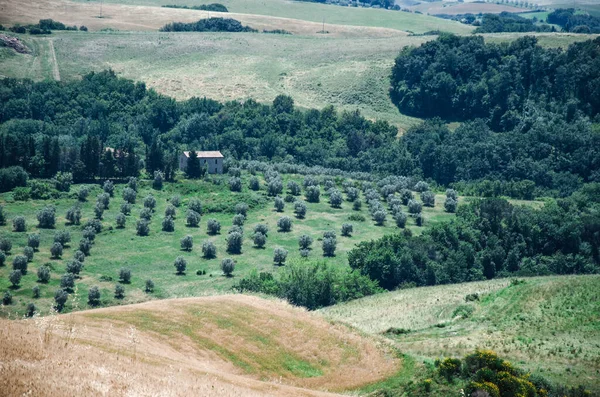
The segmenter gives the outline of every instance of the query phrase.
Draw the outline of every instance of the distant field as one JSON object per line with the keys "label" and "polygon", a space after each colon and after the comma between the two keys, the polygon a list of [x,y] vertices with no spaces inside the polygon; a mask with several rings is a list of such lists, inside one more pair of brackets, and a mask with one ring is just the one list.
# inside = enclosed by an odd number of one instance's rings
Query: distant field
{"label": "distant field", "polygon": [[472,14],[487,13],[498,14],[502,12],[508,12],[517,13],[522,12],[527,9],[502,4],[475,2],[454,2],[436,1],[434,2],[424,2],[418,5],[406,7],[412,10],[432,15],[441,14],[445,14],[452,15],[472,13]]}
{"label": "distant field", "polygon": [[[390,337],[401,350],[418,357],[435,358],[442,356],[463,356],[477,347],[490,349],[533,372],[549,378],[572,386],[582,384],[596,392],[600,393],[600,301],[600,275],[584,276],[560,276],[527,278],[523,284],[511,285],[510,281],[501,279],[463,284],[409,289],[373,296],[320,310],[329,318],[349,324],[368,333],[379,334],[392,327],[406,329],[408,333]],[[472,308],[473,314],[464,319],[460,318],[456,311],[462,307]],[[480,301],[469,302],[464,301],[467,294],[479,293]]]}

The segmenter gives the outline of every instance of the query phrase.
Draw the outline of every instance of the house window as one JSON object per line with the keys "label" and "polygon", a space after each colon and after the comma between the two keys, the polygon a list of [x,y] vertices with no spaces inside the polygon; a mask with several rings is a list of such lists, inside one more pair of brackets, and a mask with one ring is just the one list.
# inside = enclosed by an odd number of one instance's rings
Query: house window
{"label": "house window", "polygon": [[215,165],[219,164],[218,163],[218,161],[216,158],[215,160]]}

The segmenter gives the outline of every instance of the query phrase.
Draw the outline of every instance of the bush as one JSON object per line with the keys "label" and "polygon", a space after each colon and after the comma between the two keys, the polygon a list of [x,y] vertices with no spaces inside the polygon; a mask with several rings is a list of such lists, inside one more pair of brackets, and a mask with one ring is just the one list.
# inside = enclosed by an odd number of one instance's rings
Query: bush
{"label": "bush", "polygon": [[303,258],[307,258],[310,254],[310,250],[308,249],[300,249],[299,252],[301,257]]}
{"label": "bush", "polygon": [[353,225],[349,223],[343,223],[341,229],[341,235],[344,236],[349,237],[352,235],[353,231]]}
{"label": "bush", "polygon": [[235,231],[229,233],[226,240],[227,244],[227,252],[231,254],[241,254],[242,250],[243,237],[242,233],[238,232],[239,231]]}
{"label": "bush", "polygon": [[122,213],[118,213],[116,216],[116,226],[121,229],[125,227],[126,223],[126,216]]}
{"label": "bush", "polygon": [[220,223],[215,219],[209,219],[207,223],[207,233],[210,235],[216,235],[220,233],[221,227]]}
{"label": "bush", "polygon": [[79,201],[84,202],[86,201],[88,196],[89,196],[90,190],[91,189],[87,186],[81,186],[79,190],[78,189],[77,197]]}
{"label": "bush", "polygon": [[3,253],[8,254],[9,254],[12,248],[12,243],[9,239],[5,238],[2,238],[0,241],[0,249]]}
{"label": "bush", "polygon": [[36,299],[40,298],[41,293],[40,292],[40,287],[37,285],[32,288],[32,295],[34,299]]}
{"label": "bush", "polygon": [[308,235],[304,234],[300,236],[298,241],[300,250],[310,250],[310,248],[313,242],[313,238]]}
{"label": "bush", "polygon": [[444,208],[446,212],[451,213],[455,213],[457,208],[458,202],[454,199],[450,197],[447,197],[444,203]]}
{"label": "bush", "polygon": [[254,228],[254,232],[263,234],[266,236],[268,236],[268,231],[269,229],[267,225],[265,224],[257,224]]}
{"label": "bush", "polygon": [[232,274],[235,268],[235,262],[230,258],[226,258],[222,260],[221,264],[221,268],[223,272],[227,277],[231,277]]}
{"label": "bush", "polygon": [[150,226],[149,228],[150,223],[149,221],[144,219],[141,219],[137,221],[136,227],[137,235],[140,236],[148,236],[150,231]]}
{"label": "bush", "polygon": [[16,255],[13,259],[13,263],[12,263],[14,271],[15,270],[20,270],[23,275],[27,274],[28,262],[28,260],[26,256],[22,255]]}
{"label": "bush", "polygon": [[424,191],[426,192],[421,193],[421,200],[423,201],[423,205],[426,207],[434,207],[435,205],[435,195],[433,192],[429,191]]}
{"label": "bush", "polygon": [[258,178],[256,177],[252,177],[249,181],[249,188],[254,191],[256,191],[260,190],[260,183]]}
{"label": "bush", "polygon": [[89,256],[90,254],[92,244],[90,240],[86,238],[84,238],[80,240],[79,245],[79,251],[83,253],[85,256]]}
{"label": "bush", "polygon": [[106,180],[103,185],[103,191],[111,197],[114,197],[114,183],[110,180]]}
{"label": "bush", "polygon": [[181,204],[181,196],[177,195],[174,195],[169,201],[171,205],[172,205],[177,208],[179,208]]}
{"label": "bush", "polygon": [[85,255],[82,251],[78,250],[74,252],[74,259],[75,259],[83,263],[85,260]]}
{"label": "bush", "polygon": [[103,219],[103,215],[105,208],[103,204],[99,202],[97,202],[94,208],[94,212],[95,216],[96,219],[101,220]]}
{"label": "bush", "polygon": [[119,271],[119,281],[123,283],[129,284],[131,280],[131,270],[128,268],[120,268]]}
{"label": "bush", "polygon": [[102,224],[99,220],[95,219],[93,219],[86,222],[84,230],[90,228],[96,233],[101,233],[103,228]]}
{"label": "bush", "polygon": [[55,309],[59,312],[61,312],[64,308],[64,306],[68,299],[68,292],[63,289],[58,289],[55,293],[54,300],[55,298]]}
{"label": "bush", "polygon": [[43,265],[38,268],[37,273],[38,281],[42,283],[48,283],[51,277],[50,267]]}
{"label": "bush", "polygon": [[340,208],[343,200],[342,193],[337,190],[333,190],[333,188],[330,192],[330,196],[329,200],[331,207],[336,208]]}
{"label": "bush", "polygon": [[184,275],[187,267],[187,261],[182,256],[178,256],[174,262],[174,266],[176,269],[176,274],[178,275]]}
{"label": "bush", "polygon": [[399,228],[404,229],[406,225],[408,217],[405,212],[397,212],[394,218],[396,222],[396,224]]}
{"label": "bush", "polygon": [[175,219],[176,215],[176,209],[173,205],[169,204],[168,204],[165,209],[165,216],[169,216]]}
{"label": "bush", "polygon": [[153,214],[151,209],[147,208],[142,208],[140,212],[140,218],[149,221],[151,221],[152,217]]}
{"label": "bush", "polygon": [[458,195],[456,191],[457,190],[451,189],[447,189],[446,192],[446,196],[447,198],[451,198],[456,201],[458,201]]}
{"label": "bush", "polygon": [[67,230],[60,230],[55,233],[54,238],[54,242],[56,242],[60,243],[63,247],[68,246],[71,241],[71,236],[69,231]]}
{"label": "bush", "polygon": [[68,210],[66,214],[66,218],[68,222],[72,225],[79,225],[81,220],[82,215],[81,213],[81,209],[79,205],[75,205]]}
{"label": "bush", "polygon": [[20,270],[13,270],[9,275],[9,280],[11,283],[13,288],[17,288],[19,286],[22,276],[22,274]]}
{"label": "bush", "polygon": [[235,207],[235,213],[243,215],[245,217],[247,216],[248,206],[246,203],[237,203]]}
{"label": "bush", "polygon": [[26,246],[23,250],[23,254],[27,259],[28,262],[31,262],[34,256],[34,251],[32,247]]}
{"label": "bush", "polygon": [[150,194],[145,197],[143,202],[144,208],[147,208],[151,210],[153,212],[156,206],[156,200],[153,195]]}
{"label": "bush", "polygon": [[153,281],[154,280],[149,279],[145,281],[145,292],[148,293],[153,293],[154,291],[155,285]]}
{"label": "bush", "polygon": [[12,294],[8,291],[6,291],[3,296],[3,297],[2,301],[3,305],[8,305],[12,304]]}
{"label": "bush", "polygon": [[422,212],[422,204],[415,200],[410,200],[408,203],[408,211],[409,213],[414,215],[418,214]]}
{"label": "bush", "polygon": [[299,184],[297,182],[293,181],[288,181],[287,185],[288,193],[294,196],[299,196],[301,193],[301,188]]}
{"label": "bush", "polygon": [[73,289],[75,285],[75,279],[73,275],[74,274],[66,273],[61,276],[60,284],[61,288],[69,292],[71,292]]}
{"label": "bush", "polygon": [[276,196],[281,194],[283,190],[283,184],[281,180],[282,179],[276,178],[271,180],[270,180],[267,186],[268,195],[272,197]]}
{"label": "bush", "polygon": [[107,193],[102,193],[97,196],[97,203],[103,204],[102,205],[104,209],[109,209],[110,201],[110,195]]}
{"label": "bush", "polygon": [[282,248],[279,247],[274,249],[274,260],[275,264],[279,266],[283,265],[286,260],[288,253],[288,251]]}
{"label": "bush", "polygon": [[331,257],[335,256],[335,252],[337,244],[337,243],[336,239],[332,238],[324,238],[322,242],[323,255],[327,257]]}
{"label": "bush", "polygon": [[99,288],[96,286],[92,286],[88,291],[88,303],[89,305],[94,307],[99,305],[100,303],[101,294]]}
{"label": "bush", "polygon": [[115,299],[124,299],[125,297],[125,290],[123,286],[119,284],[118,283],[115,287],[115,291],[114,296]]}
{"label": "bush", "polygon": [[13,230],[16,232],[25,232],[26,230],[26,221],[24,217],[22,216],[18,216],[14,218],[13,219]]}
{"label": "bush", "polygon": [[238,226],[243,227],[243,226],[245,222],[245,216],[241,214],[236,214],[233,218],[232,224]]}
{"label": "bush", "polygon": [[429,186],[426,182],[422,181],[420,181],[415,184],[414,189],[416,192],[420,192],[420,193],[424,192],[429,191]]}
{"label": "bush", "polygon": [[400,197],[403,205],[408,205],[409,201],[414,199],[413,193],[410,190],[406,189],[402,189],[400,192]]}
{"label": "bush", "polygon": [[26,201],[30,199],[31,193],[31,189],[27,187],[15,187],[12,194],[14,200],[17,201]]}
{"label": "bush", "polygon": [[187,235],[180,240],[181,249],[188,252],[192,250],[193,246],[193,238],[191,235]]}
{"label": "bush", "polygon": [[32,249],[36,250],[39,248],[40,242],[40,235],[36,233],[34,234],[29,234],[28,237],[27,246],[31,247]]}
{"label": "bush", "polygon": [[199,224],[201,220],[201,218],[200,214],[192,210],[188,210],[188,211],[186,215],[186,225],[189,227],[198,227]]}
{"label": "bush", "polygon": [[439,363],[438,370],[439,374],[444,377],[450,382],[451,382],[454,376],[460,375],[461,367],[461,362],[459,359],[447,358]]}
{"label": "bush", "polygon": [[282,216],[284,217],[279,218],[277,224],[278,228],[280,232],[287,232],[291,231],[292,227],[292,220],[291,218],[287,216]]}
{"label": "bush", "polygon": [[362,201],[360,199],[356,199],[353,203],[353,210],[356,211],[360,211],[362,208]]}
{"label": "bush", "polygon": [[137,187],[138,181],[136,177],[130,177],[127,184],[128,188],[129,188],[137,192]]}
{"label": "bush", "polygon": [[459,305],[453,312],[452,316],[453,318],[458,317],[465,319],[471,317],[471,316],[474,312],[474,307],[471,305]]}
{"label": "bush", "polygon": [[373,218],[375,221],[377,225],[381,226],[385,223],[387,215],[385,211],[383,210],[378,210],[373,213]]}
{"label": "bush", "polygon": [[217,250],[215,244],[211,241],[204,241],[202,245],[202,249],[203,257],[206,259],[211,259],[216,258],[217,254]]}
{"label": "bush", "polygon": [[266,242],[266,235],[262,233],[256,231],[252,237],[254,244],[257,248],[262,248],[265,246]]}
{"label": "bush", "polygon": [[52,259],[58,259],[62,257],[63,249],[62,243],[54,242],[50,249]]}
{"label": "bush", "polygon": [[283,212],[285,204],[283,199],[280,197],[275,197],[274,206],[277,212]]}
{"label": "bush", "polygon": [[233,192],[241,192],[242,188],[242,183],[240,178],[238,177],[233,177],[231,178],[230,178],[228,183],[229,183],[230,190]]}
{"label": "bush", "polygon": [[38,211],[37,215],[38,225],[39,228],[54,228],[56,220],[55,211],[55,207],[48,206]]}
{"label": "bush", "polygon": [[154,190],[162,190],[163,186],[164,174],[160,171],[156,170],[158,171],[154,171],[154,177],[152,185]]}
{"label": "bush", "polygon": [[18,186],[26,186],[28,177],[27,173],[22,167],[18,166],[11,166],[13,167],[1,168],[0,171],[0,192],[7,192]]}
{"label": "bush", "polygon": [[123,191],[122,195],[124,200],[128,203],[131,204],[135,204],[137,196],[137,191],[129,187],[126,187]]}
{"label": "bush", "polygon": [[347,200],[350,202],[355,202],[359,197],[359,191],[357,188],[351,187],[346,190]]}
{"label": "bush", "polygon": [[306,189],[306,200],[311,203],[318,203],[320,200],[320,190],[318,186],[308,186]]}
{"label": "bush", "polygon": [[120,213],[122,213],[124,215],[130,215],[132,208],[132,204],[126,202],[126,203],[121,204],[120,209]]}
{"label": "bush", "polygon": [[294,212],[297,218],[302,220],[305,216],[307,211],[307,204],[301,201],[296,201],[294,205]]}
{"label": "bush", "polygon": [[175,224],[174,220],[171,216],[167,216],[163,219],[162,224],[162,231],[167,232],[174,232],[175,228]]}
{"label": "bush", "polygon": [[67,262],[66,267],[66,272],[72,274],[76,276],[80,273],[83,267],[83,263],[80,262],[76,260],[71,260]]}
{"label": "bush", "polygon": [[202,204],[200,200],[196,198],[191,198],[188,203],[188,210],[194,211],[195,212],[201,215],[202,213]]}
{"label": "bush", "polygon": [[92,226],[88,226],[86,227],[85,227],[82,233],[82,237],[92,242],[95,240],[96,235],[96,231]]}

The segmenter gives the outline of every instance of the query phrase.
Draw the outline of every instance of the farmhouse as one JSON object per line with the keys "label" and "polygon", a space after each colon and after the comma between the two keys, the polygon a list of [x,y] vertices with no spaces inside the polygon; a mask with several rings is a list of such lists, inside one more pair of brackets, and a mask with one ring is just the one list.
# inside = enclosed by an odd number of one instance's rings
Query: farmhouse
{"label": "farmhouse", "polygon": [[[213,174],[223,174],[223,156],[220,151],[196,151],[196,154],[199,161],[201,167],[207,167],[208,173]],[[180,156],[179,162],[179,166],[180,170],[185,171],[188,163],[191,151],[184,151]]]}

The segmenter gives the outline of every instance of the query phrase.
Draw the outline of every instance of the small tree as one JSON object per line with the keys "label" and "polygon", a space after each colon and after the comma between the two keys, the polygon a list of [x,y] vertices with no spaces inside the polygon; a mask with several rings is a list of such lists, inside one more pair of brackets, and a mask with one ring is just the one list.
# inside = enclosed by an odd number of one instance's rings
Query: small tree
{"label": "small tree", "polygon": [[227,252],[231,254],[241,254],[242,248],[243,237],[241,233],[236,231],[228,234],[226,241],[227,243]]}
{"label": "small tree", "polygon": [[122,283],[129,284],[131,281],[131,270],[128,268],[120,268],[119,273],[119,281]]}
{"label": "small tree", "polygon": [[92,286],[88,291],[88,304],[93,307],[98,306],[100,303],[101,294],[99,289],[98,286]]}
{"label": "small tree", "polygon": [[50,251],[51,253],[51,258],[54,259],[58,259],[62,257],[63,249],[63,247],[61,243],[55,242],[51,247]]}
{"label": "small tree", "polygon": [[199,224],[201,220],[201,218],[200,214],[192,210],[188,210],[188,211],[186,215],[186,225],[189,227],[198,227]]}
{"label": "small tree", "polygon": [[12,248],[12,243],[9,239],[5,238],[1,238],[3,239],[0,239],[0,250],[6,254],[9,254]]}
{"label": "small tree", "polygon": [[202,245],[202,249],[203,257],[206,259],[211,259],[216,258],[217,252],[217,251],[216,247],[212,241],[204,241]]}
{"label": "small tree", "polygon": [[444,207],[445,211],[451,213],[455,213],[457,208],[458,202],[454,199],[451,197],[447,197],[444,203]]}
{"label": "small tree", "polygon": [[28,240],[27,245],[32,248],[36,251],[38,250],[40,243],[40,235],[36,233],[34,234],[29,234],[28,236]]}
{"label": "small tree", "polygon": [[77,196],[79,201],[84,202],[86,201],[88,196],[89,196],[90,190],[88,186],[81,186],[79,190],[78,191]]}
{"label": "small tree", "polygon": [[200,200],[196,198],[191,198],[189,202],[188,203],[188,210],[194,211],[195,212],[199,214],[202,214],[202,204]]}
{"label": "small tree", "polygon": [[305,217],[307,210],[307,204],[302,201],[296,201],[294,204],[294,212],[296,216],[298,219],[302,219]]}
{"label": "small tree", "polygon": [[32,303],[28,303],[26,310],[26,314],[25,315],[30,318],[34,316],[37,310],[37,307]]}
{"label": "small tree", "polygon": [[373,213],[373,218],[375,221],[377,225],[381,226],[385,223],[387,215],[385,211],[383,210],[378,210]]}
{"label": "small tree", "polygon": [[120,213],[127,216],[128,215],[130,215],[132,208],[132,204],[128,203],[122,203],[120,207]]}
{"label": "small tree", "polygon": [[73,225],[79,225],[81,220],[82,215],[81,213],[81,209],[79,205],[75,205],[68,210],[66,214],[66,218],[69,223]]}
{"label": "small tree", "polygon": [[318,186],[308,186],[306,189],[306,200],[311,203],[318,203],[320,200],[320,190]]}
{"label": "small tree", "polygon": [[85,255],[82,251],[78,250],[74,252],[74,259],[75,259],[83,263],[85,260]]}
{"label": "small tree", "polygon": [[243,227],[243,226],[245,222],[245,216],[241,214],[236,214],[233,218],[232,224],[238,226]]}
{"label": "small tree", "polygon": [[97,203],[101,203],[104,208],[105,209],[109,209],[110,201],[110,195],[107,193],[102,193],[98,195],[97,199]]}
{"label": "small tree", "polygon": [[288,253],[288,251],[282,248],[278,247],[274,249],[274,260],[275,264],[279,266],[283,265],[286,260]]}
{"label": "small tree", "polygon": [[307,258],[310,254],[310,250],[308,249],[300,249],[299,252],[301,257],[303,258]]}
{"label": "small tree", "polygon": [[59,289],[55,292],[54,300],[55,298],[55,307],[58,312],[61,312],[64,308],[64,306],[68,299],[68,293],[63,288]]}
{"label": "small tree", "polygon": [[175,228],[175,224],[174,220],[171,216],[167,216],[163,219],[162,224],[162,231],[167,232],[174,232]]}
{"label": "small tree", "polygon": [[356,199],[353,203],[353,210],[356,211],[360,211],[362,207],[362,203],[360,199]]}
{"label": "small tree", "polygon": [[187,261],[182,256],[178,256],[175,260],[174,262],[174,266],[176,269],[176,274],[178,275],[184,275],[187,267]]}
{"label": "small tree", "polygon": [[147,208],[142,208],[140,212],[140,218],[149,221],[151,221],[152,217],[153,214],[151,209]]}
{"label": "small tree", "polygon": [[169,216],[173,218],[174,220],[176,217],[176,208],[172,205],[170,204],[166,206],[165,211],[165,216]]}
{"label": "small tree", "polygon": [[285,204],[284,200],[280,197],[275,197],[274,206],[277,212],[283,212]]}
{"label": "small tree", "polygon": [[143,219],[141,219],[137,221],[136,226],[137,235],[140,236],[148,236],[150,231],[149,222],[150,221]]}
{"label": "small tree", "polygon": [[424,220],[423,214],[421,213],[420,213],[415,216],[415,221],[416,225],[420,227],[423,226]]}
{"label": "small tree", "polygon": [[171,204],[172,205],[177,208],[179,208],[181,204],[181,196],[179,195],[175,195],[169,200]]}
{"label": "small tree", "polygon": [[215,219],[209,219],[207,223],[207,231],[209,235],[216,235],[220,233],[221,227],[220,223]]}
{"label": "small tree", "polygon": [[327,257],[331,257],[335,256],[336,246],[337,246],[337,242],[335,238],[324,238],[322,242],[323,255]]}
{"label": "small tree", "polygon": [[156,206],[156,200],[153,195],[149,194],[144,199],[144,203],[143,201],[144,207],[145,208],[147,208],[151,210],[153,212]]}
{"label": "small tree", "polygon": [[22,255],[16,255],[13,259],[13,269],[16,270],[20,270],[23,275],[27,274],[28,265],[28,261],[26,256]]}
{"label": "small tree", "polygon": [[103,218],[103,214],[105,209],[104,205],[100,202],[97,202],[95,205],[94,210],[95,218],[99,220],[102,220]]}
{"label": "small tree", "polygon": [[422,181],[420,181],[415,184],[414,189],[417,192],[421,192],[421,193],[429,190],[429,186],[426,182]]}
{"label": "small tree", "polygon": [[223,272],[227,277],[231,277],[232,274],[235,268],[235,262],[230,258],[226,258],[222,260],[221,264],[221,268]]}
{"label": "small tree", "polygon": [[411,214],[415,215],[421,213],[422,209],[422,204],[418,202],[415,200],[410,200],[408,203],[408,212]]}
{"label": "small tree", "polygon": [[287,232],[291,231],[292,227],[292,220],[289,216],[284,216],[278,219],[277,225],[280,232]]}
{"label": "small tree", "polygon": [[48,283],[51,277],[51,273],[49,267],[48,267],[44,265],[38,268],[37,273],[38,281],[41,283]]}
{"label": "small tree", "polygon": [[421,199],[425,207],[434,207],[435,205],[435,194],[430,191],[426,191],[421,193]]}
{"label": "small tree", "polygon": [[75,285],[75,279],[72,273],[66,273],[61,276],[60,284],[61,288],[67,291],[67,292],[71,292],[73,289]]}
{"label": "small tree", "polygon": [[405,212],[397,212],[394,218],[395,218],[396,224],[399,228],[403,229],[405,228],[408,217]]}
{"label": "small tree", "polygon": [[79,245],[79,251],[81,251],[85,256],[89,256],[90,254],[92,244],[90,240],[86,238],[84,238],[80,240]]}
{"label": "small tree", "polygon": [[241,192],[242,188],[242,183],[240,178],[237,177],[233,177],[229,179],[229,186],[231,191],[234,192]]}
{"label": "small tree", "polygon": [[308,235],[304,234],[300,236],[298,241],[300,250],[310,250],[311,246],[313,242],[313,238]]}
{"label": "small tree", "polygon": [[75,275],[73,276],[78,276],[80,273],[83,267],[83,263],[80,262],[76,260],[71,260],[67,262],[66,267],[66,272]]}
{"label": "small tree", "polygon": [[453,189],[447,189],[446,192],[446,196],[447,198],[451,198],[456,201],[458,201],[458,193]]}
{"label": "small tree", "polygon": [[153,281],[154,280],[148,279],[145,283],[145,292],[148,293],[153,293],[154,291],[155,285]]}
{"label": "small tree", "polygon": [[240,214],[244,216],[245,217],[247,216],[247,212],[249,208],[247,204],[245,203],[238,203],[237,205],[236,203],[235,210],[236,214]]}
{"label": "small tree", "polygon": [[67,230],[60,230],[55,233],[54,238],[54,242],[60,243],[63,247],[64,247],[68,246],[71,241],[71,236],[69,231]]}
{"label": "small tree", "polygon": [[152,187],[153,185],[153,189],[158,190],[162,190],[163,187],[164,175],[161,171],[156,170],[155,172],[154,170],[154,177]]}
{"label": "small tree", "polygon": [[266,236],[268,236],[268,232],[269,230],[268,226],[265,224],[257,224],[254,228],[254,232],[263,234]]}
{"label": "small tree", "polygon": [[41,293],[40,291],[40,287],[37,285],[32,288],[32,295],[34,299],[36,299],[40,298]]}
{"label": "small tree", "polygon": [[96,235],[97,233],[101,233],[103,228],[102,224],[99,220],[95,219],[93,219],[86,222],[85,227],[86,228],[91,228],[95,231]]}
{"label": "small tree", "polygon": [[114,183],[110,180],[106,180],[103,185],[103,191],[109,195],[110,197],[114,197]]}
{"label": "small tree", "polygon": [[188,252],[192,250],[193,246],[193,238],[191,235],[187,235],[180,240],[181,249]]}
{"label": "small tree", "polygon": [[271,180],[270,180],[267,186],[268,195],[272,197],[276,196],[282,193],[283,189],[283,184],[280,178],[275,178]]}
{"label": "small tree", "polygon": [[47,206],[42,209],[37,213],[38,227],[41,228],[47,228],[49,229],[54,228],[56,220],[55,212],[55,208],[51,206]]}
{"label": "small tree", "polygon": [[258,232],[255,232],[252,237],[255,247],[259,248],[263,248],[265,246],[267,237],[262,233]]}
{"label": "small tree", "polygon": [[13,230],[16,232],[25,232],[26,230],[26,221],[24,217],[22,216],[18,216],[14,218],[13,219]]}
{"label": "small tree", "polygon": [[331,207],[336,208],[341,208],[341,206],[343,199],[342,195],[338,190],[334,189],[333,188],[330,192],[330,197],[329,199]]}
{"label": "small tree", "polygon": [[133,189],[129,187],[126,187],[123,191],[122,195],[124,200],[128,203],[131,204],[135,204],[137,196],[137,192]]}
{"label": "small tree", "polygon": [[23,254],[27,259],[28,263],[32,261],[34,256],[34,251],[32,247],[26,246],[23,250]]}
{"label": "small tree", "polygon": [[122,213],[118,213],[115,219],[116,219],[116,224],[117,228],[121,229],[125,227],[126,223],[126,216]]}
{"label": "small tree", "polygon": [[96,231],[93,227],[89,226],[90,227],[85,227],[82,233],[82,237],[92,242],[95,240],[96,235]]}
{"label": "small tree", "polygon": [[288,193],[294,196],[299,196],[301,193],[301,188],[299,184],[297,182],[293,181],[288,181],[287,185]]}
{"label": "small tree", "polygon": [[260,190],[260,183],[258,178],[256,177],[252,177],[249,181],[249,188],[254,191],[256,191]]}
{"label": "small tree", "polygon": [[4,296],[3,294],[2,304],[6,306],[12,304],[12,295],[9,291],[5,291]]}
{"label": "small tree", "polygon": [[402,189],[400,192],[400,197],[403,205],[408,205],[409,201],[414,199],[413,193],[410,190],[406,189]]}
{"label": "small tree", "polygon": [[9,277],[9,281],[11,282],[13,288],[18,288],[19,285],[22,277],[22,274],[20,270],[14,270],[10,273]]}
{"label": "small tree", "polygon": [[353,232],[353,225],[349,223],[343,223],[341,229],[341,235],[347,237],[351,237],[351,236]]}
{"label": "small tree", "polygon": [[125,290],[123,286],[119,284],[118,283],[115,287],[115,291],[114,295],[115,299],[119,299],[120,300],[125,298]]}
{"label": "small tree", "polygon": [[57,190],[63,192],[69,192],[70,188],[73,183],[73,177],[72,173],[68,172],[59,172],[55,175],[54,182],[55,180],[55,185]]}
{"label": "small tree", "polygon": [[128,188],[129,188],[137,192],[137,189],[138,181],[136,177],[130,177],[127,184]]}
{"label": "small tree", "polygon": [[346,190],[347,199],[349,202],[353,202],[357,200],[359,196],[359,191],[357,188],[351,187]]}

